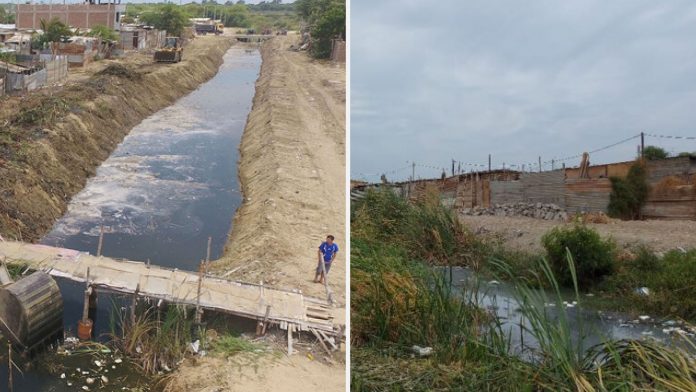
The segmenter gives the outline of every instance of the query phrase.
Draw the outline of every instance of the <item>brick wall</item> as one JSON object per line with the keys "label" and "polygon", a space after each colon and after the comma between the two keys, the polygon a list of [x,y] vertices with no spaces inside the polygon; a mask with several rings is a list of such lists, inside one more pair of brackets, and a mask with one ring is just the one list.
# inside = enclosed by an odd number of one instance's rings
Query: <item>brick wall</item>
{"label": "brick wall", "polygon": [[85,29],[90,28],[98,24],[105,25],[114,29],[118,29],[117,18],[125,13],[125,5],[105,4],[17,4],[16,25],[18,29],[39,29],[41,20],[50,20],[55,17],[59,19],[64,23],[72,27]]}

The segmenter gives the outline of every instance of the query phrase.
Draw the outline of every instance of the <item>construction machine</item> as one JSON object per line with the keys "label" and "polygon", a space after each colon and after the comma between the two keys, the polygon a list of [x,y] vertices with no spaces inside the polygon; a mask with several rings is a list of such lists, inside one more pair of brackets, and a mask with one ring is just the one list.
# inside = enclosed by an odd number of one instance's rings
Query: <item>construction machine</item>
{"label": "construction machine", "polygon": [[182,54],[183,50],[181,46],[181,38],[177,37],[165,37],[165,44],[162,48],[155,51],[154,58],[155,62],[165,62],[176,63],[182,61]]}

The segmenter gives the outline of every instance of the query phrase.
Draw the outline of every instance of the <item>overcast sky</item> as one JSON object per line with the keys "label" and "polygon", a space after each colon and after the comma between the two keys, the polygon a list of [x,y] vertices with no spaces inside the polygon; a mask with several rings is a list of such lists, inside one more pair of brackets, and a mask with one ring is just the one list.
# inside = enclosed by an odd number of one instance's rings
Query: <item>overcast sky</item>
{"label": "overcast sky", "polygon": [[[575,155],[617,142],[643,131],[659,135],[696,136],[696,1],[653,1],[479,1],[351,0],[351,177],[377,180],[379,173],[388,172],[389,179],[402,179],[410,174],[410,168],[390,173],[412,162],[451,169],[451,158],[466,163],[487,164],[489,152],[493,155],[493,166],[536,163],[540,154],[543,161]],[[640,139],[635,139],[590,156],[592,164],[633,159]],[[673,152],[696,151],[696,140],[678,141],[647,137],[646,144],[657,144]],[[438,176],[439,170],[417,167],[417,177]],[[579,158],[565,162],[570,166],[578,165]]]}

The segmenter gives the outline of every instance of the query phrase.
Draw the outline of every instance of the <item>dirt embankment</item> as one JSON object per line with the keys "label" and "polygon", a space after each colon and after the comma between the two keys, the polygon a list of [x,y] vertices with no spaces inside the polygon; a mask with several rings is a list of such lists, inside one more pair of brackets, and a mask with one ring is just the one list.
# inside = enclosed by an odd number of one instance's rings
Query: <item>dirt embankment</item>
{"label": "dirt embankment", "polygon": [[[665,251],[681,247],[687,249],[696,247],[696,221],[667,221],[659,220],[637,221],[629,221],[612,220],[607,224],[587,224],[605,237],[612,237],[620,246],[646,245],[656,251]],[[510,249],[537,253],[542,251],[541,237],[554,227],[569,224],[524,217],[472,216],[460,216],[461,220],[475,232],[491,232],[501,237]]]}
{"label": "dirt embankment", "polygon": [[304,53],[287,50],[296,36],[277,37],[264,44],[261,49],[263,60],[260,76],[256,84],[256,94],[240,146],[239,175],[245,200],[236,214],[232,231],[224,257],[216,262],[214,267],[220,274],[237,279],[302,290],[305,294],[325,298],[324,286],[312,282],[317,259],[317,248],[328,233],[335,236],[340,250],[330,272],[330,284],[337,304],[345,304],[345,280],[346,265],[345,250],[345,92],[345,65],[313,60]]}
{"label": "dirt embankment", "polygon": [[[21,97],[8,97],[0,102],[0,232],[4,237],[35,241],[48,231],[56,220],[63,214],[71,197],[83,188],[87,178],[94,174],[97,167],[113,150],[133,127],[150,114],[170,104],[216,74],[225,52],[233,44],[230,37],[202,37],[193,41],[185,48],[182,62],[175,64],[158,64],[130,59],[99,62],[99,66],[61,88],[44,89]],[[104,69],[110,72],[95,72]]]}

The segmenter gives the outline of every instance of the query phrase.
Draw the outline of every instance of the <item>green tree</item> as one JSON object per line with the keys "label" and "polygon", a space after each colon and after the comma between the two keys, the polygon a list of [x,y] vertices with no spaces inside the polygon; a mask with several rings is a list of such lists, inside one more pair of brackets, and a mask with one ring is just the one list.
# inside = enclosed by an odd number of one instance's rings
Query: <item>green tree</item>
{"label": "green tree", "polygon": [[669,153],[662,148],[655,146],[646,146],[643,150],[643,157],[648,160],[657,160],[664,159],[669,157]]}
{"label": "green tree", "polygon": [[91,28],[91,30],[88,34],[88,36],[96,37],[100,37],[104,41],[117,41],[119,38],[118,34],[112,29],[104,25],[96,25]]}
{"label": "green tree", "polygon": [[319,58],[328,58],[331,53],[331,40],[336,37],[345,38],[345,0],[297,0],[295,4],[295,8],[301,17],[308,23],[310,32],[312,37],[312,56]]}
{"label": "green tree", "polygon": [[61,21],[58,17],[55,17],[49,21],[42,19],[40,22],[40,27],[43,32],[39,37],[37,44],[42,47],[47,42],[50,46],[52,54],[55,57],[57,49],[56,43],[71,35],[72,34],[68,26]]}
{"label": "green tree", "polygon": [[184,28],[189,25],[189,16],[179,7],[172,4],[166,4],[153,11],[147,11],[140,15],[140,21],[157,29],[162,30],[166,30],[168,35],[173,36],[181,36]]}

